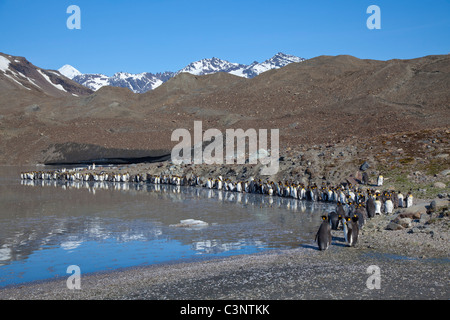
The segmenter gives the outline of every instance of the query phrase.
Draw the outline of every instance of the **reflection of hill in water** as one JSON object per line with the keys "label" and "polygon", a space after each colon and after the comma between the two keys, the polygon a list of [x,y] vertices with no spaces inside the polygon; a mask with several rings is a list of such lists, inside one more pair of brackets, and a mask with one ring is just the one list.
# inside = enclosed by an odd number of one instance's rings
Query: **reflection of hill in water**
{"label": "reflection of hill in water", "polygon": [[[311,213],[328,208],[326,204],[308,202],[285,198],[246,194],[192,187],[181,187],[166,185],[100,182],[65,182],[38,180],[34,181],[23,180],[20,186],[15,186],[10,191],[16,195],[16,201],[7,203],[5,209],[13,213],[15,217],[1,215],[0,263],[7,264],[13,261],[25,260],[37,250],[59,247],[67,251],[73,251],[88,242],[114,241],[118,244],[133,241],[150,241],[154,240],[175,241],[190,246],[192,250],[200,254],[217,253],[251,247],[260,249],[283,246],[298,246],[300,241],[307,239],[317,224],[317,215]],[[208,227],[196,230],[168,227],[186,218],[198,218],[209,223]],[[24,200],[18,198],[22,193]]]}

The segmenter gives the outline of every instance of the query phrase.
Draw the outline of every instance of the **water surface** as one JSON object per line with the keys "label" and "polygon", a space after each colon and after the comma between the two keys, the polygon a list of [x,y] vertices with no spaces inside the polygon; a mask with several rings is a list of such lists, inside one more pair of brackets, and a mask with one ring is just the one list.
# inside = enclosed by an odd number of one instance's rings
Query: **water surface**
{"label": "water surface", "polygon": [[[69,276],[66,272],[69,265],[78,265],[83,273],[110,270],[118,268],[204,258],[212,258],[259,252],[274,249],[294,248],[306,243],[311,243],[320,222],[320,214],[330,208],[327,204],[258,195],[241,194],[194,187],[157,186],[149,184],[117,183],[66,183],[50,181],[20,181],[18,173],[27,168],[9,167],[0,167],[0,286],[12,285],[30,281]],[[191,218],[207,222],[208,226],[200,228],[175,227],[182,220]]]}

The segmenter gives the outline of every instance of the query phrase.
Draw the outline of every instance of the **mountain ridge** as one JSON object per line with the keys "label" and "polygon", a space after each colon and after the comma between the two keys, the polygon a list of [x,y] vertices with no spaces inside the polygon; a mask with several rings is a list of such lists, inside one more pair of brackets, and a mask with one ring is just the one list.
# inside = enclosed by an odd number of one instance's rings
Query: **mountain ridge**
{"label": "mountain ridge", "polygon": [[249,65],[235,63],[215,57],[202,59],[191,63],[176,72],[167,71],[160,73],[155,73],[146,72],[135,74],[124,72],[117,72],[111,77],[101,74],[83,74],[73,67],[69,65],[65,65],[57,70],[70,79],[95,91],[102,87],[107,85],[127,88],[136,93],[143,93],[155,89],[165,82],[179,74],[184,73],[190,73],[196,75],[206,75],[219,72],[229,73],[244,78],[252,78],[266,71],[283,67],[291,63],[305,61],[305,59],[296,56],[285,54],[280,52],[270,58],[260,63],[256,61]]}
{"label": "mountain ridge", "polygon": [[[438,55],[407,59],[378,60],[362,59],[347,55],[315,57],[301,63],[292,63],[282,68],[269,70],[251,79],[221,72],[198,76],[188,73],[181,73],[158,87],[143,94],[136,94],[127,88],[104,86],[95,92],[61,75],[56,71],[41,69],[17,57],[0,54],[4,57],[0,63],[0,112],[1,126],[0,160],[4,163],[42,163],[59,160],[61,151],[67,152],[75,145],[98,145],[105,149],[142,150],[170,150],[176,144],[170,139],[174,130],[180,128],[192,129],[194,121],[203,121],[203,129],[215,128],[223,132],[228,128],[280,129],[280,145],[283,149],[320,144],[331,145],[352,138],[359,143],[367,138],[384,140],[383,135],[445,127],[448,133],[450,55]],[[74,95],[55,88],[59,81],[66,81],[61,84],[67,91],[69,85],[85,90],[85,94]],[[45,90],[27,90],[23,85],[31,87],[26,77],[33,79]],[[84,158],[89,157],[89,152],[83,149],[76,151]],[[54,149],[56,144],[67,147]],[[404,158],[399,150],[397,156]],[[49,82],[41,73],[49,77]]]}

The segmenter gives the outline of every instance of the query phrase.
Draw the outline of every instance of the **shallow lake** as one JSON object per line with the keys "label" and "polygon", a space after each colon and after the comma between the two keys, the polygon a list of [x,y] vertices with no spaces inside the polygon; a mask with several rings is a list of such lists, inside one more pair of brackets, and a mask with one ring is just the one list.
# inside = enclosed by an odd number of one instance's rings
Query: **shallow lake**
{"label": "shallow lake", "polygon": [[[128,183],[69,183],[49,181],[30,181],[20,180],[19,173],[31,168],[0,167],[0,287],[56,277],[68,277],[67,269],[71,264],[80,267],[81,274],[127,267],[200,259],[206,259],[259,252],[266,250],[293,248],[308,244],[313,244],[314,236],[321,222],[320,214],[332,208],[327,204],[253,194],[244,194],[192,187]],[[204,227],[181,227],[177,226],[183,219],[199,219],[209,224]]]}

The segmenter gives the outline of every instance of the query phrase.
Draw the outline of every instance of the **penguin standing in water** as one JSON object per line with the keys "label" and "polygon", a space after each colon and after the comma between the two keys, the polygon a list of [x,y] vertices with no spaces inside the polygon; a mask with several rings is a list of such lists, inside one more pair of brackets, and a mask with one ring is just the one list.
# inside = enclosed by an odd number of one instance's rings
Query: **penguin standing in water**
{"label": "penguin standing in water", "polygon": [[323,215],[322,218],[323,221],[319,228],[319,229],[315,237],[315,241],[317,241],[319,249],[320,250],[326,250],[331,244],[331,240],[332,240],[330,223],[328,220],[327,216]]}
{"label": "penguin standing in water", "polygon": [[321,194],[321,201],[329,201],[328,196],[328,190],[324,187],[322,187]]}
{"label": "penguin standing in water", "polygon": [[328,214],[328,218],[330,223],[330,226],[332,230],[338,230],[339,222],[342,216],[340,216],[335,212],[333,211]]}
{"label": "penguin standing in water", "polygon": [[307,199],[311,201],[318,201],[318,194],[317,187],[315,184],[309,188],[309,191],[307,191]]}

